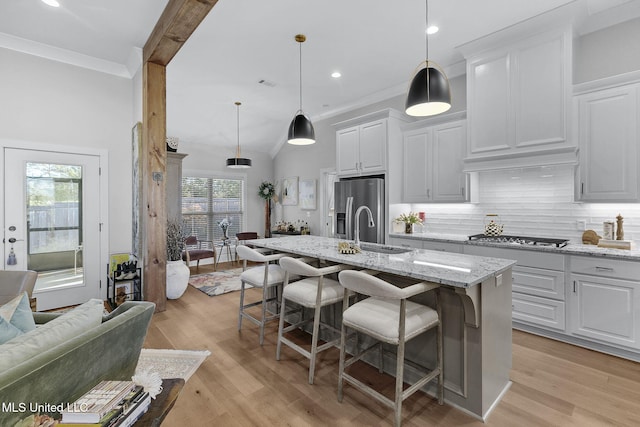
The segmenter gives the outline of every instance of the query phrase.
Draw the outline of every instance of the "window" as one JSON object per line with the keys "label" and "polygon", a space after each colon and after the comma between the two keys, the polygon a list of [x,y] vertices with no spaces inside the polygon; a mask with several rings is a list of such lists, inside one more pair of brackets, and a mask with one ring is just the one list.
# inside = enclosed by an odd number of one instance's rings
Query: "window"
{"label": "window", "polygon": [[212,241],[223,239],[223,231],[218,225],[225,217],[230,224],[226,234],[230,237],[243,230],[244,220],[244,180],[236,178],[186,177],[182,177],[182,215],[187,228],[187,234],[197,236],[199,240]]}

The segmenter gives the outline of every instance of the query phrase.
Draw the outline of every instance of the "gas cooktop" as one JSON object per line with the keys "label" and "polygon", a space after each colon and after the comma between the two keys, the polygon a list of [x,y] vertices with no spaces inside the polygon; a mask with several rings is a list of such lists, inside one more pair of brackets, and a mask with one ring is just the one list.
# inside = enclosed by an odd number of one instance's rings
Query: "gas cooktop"
{"label": "gas cooktop", "polygon": [[568,245],[569,239],[542,238],[538,237],[512,236],[505,235],[495,236],[489,236],[482,234],[470,235],[468,240],[481,242],[510,243],[525,245],[548,246],[555,246],[559,248]]}

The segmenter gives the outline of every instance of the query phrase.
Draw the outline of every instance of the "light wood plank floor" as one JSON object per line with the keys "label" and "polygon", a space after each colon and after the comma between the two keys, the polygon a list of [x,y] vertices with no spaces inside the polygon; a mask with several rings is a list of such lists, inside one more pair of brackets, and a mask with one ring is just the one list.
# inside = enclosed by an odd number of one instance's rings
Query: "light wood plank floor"
{"label": "light wood plank floor", "polygon": [[[338,349],[331,349],[319,357],[314,386],[307,383],[308,361],[284,346],[282,361],[275,361],[277,322],[267,328],[264,346],[258,346],[258,328],[246,321],[241,332],[237,332],[237,315],[239,291],[211,298],[189,286],[183,298],[168,301],[166,311],[154,315],[145,344],[145,348],[209,349],[212,354],[189,380],[163,426],[392,426],[393,413],[347,385],[343,404],[336,400]],[[513,368],[511,374],[513,385],[488,419],[487,426],[640,426],[640,364],[514,330],[513,335]],[[403,409],[403,426],[483,426],[481,422],[447,405],[440,406],[430,397],[419,392],[406,402]],[[365,368],[359,370],[373,383],[391,385],[391,377],[378,379],[376,371]],[[208,271],[207,266],[200,266],[200,273]]]}

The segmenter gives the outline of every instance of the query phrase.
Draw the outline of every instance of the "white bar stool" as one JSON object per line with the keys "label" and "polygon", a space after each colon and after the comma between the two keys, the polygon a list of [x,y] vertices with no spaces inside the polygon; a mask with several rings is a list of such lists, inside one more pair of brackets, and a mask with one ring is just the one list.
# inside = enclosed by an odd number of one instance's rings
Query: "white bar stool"
{"label": "white bar stool", "polygon": [[[310,360],[309,376],[308,383],[313,384],[316,359],[318,353],[338,344],[339,338],[327,342],[318,346],[319,331],[320,325],[335,330],[329,325],[321,322],[321,308],[341,301],[343,297],[343,289],[338,281],[324,277],[329,274],[335,273],[350,267],[345,265],[335,265],[319,268],[314,267],[300,260],[289,257],[284,257],[279,260],[280,265],[285,271],[285,277],[282,298],[276,355],[276,360],[280,360],[281,345],[284,344],[298,352]],[[295,303],[303,307],[314,309],[314,317],[306,319],[301,318],[299,322],[284,328],[287,301]],[[312,343],[310,351],[288,339],[284,334],[298,328],[313,321]],[[305,278],[294,282],[290,282],[290,277],[295,274]]]}
{"label": "white bar stool", "polygon": [[[241,329],[243,317],[260,327],[258,344],[263,345],[265,324],[270,321],[278,318],[278,312],[267,314],[267,303],[278,300],[278,288],[284,283],[284,270],[277,264],[271,263],[285,256],[283,253],[267,254],[258,251],[245,245],[239,245],[236,249],[237,254],[243,261],[243,272],[240,276],[241,286],[238,322],[238,331],[242,330]],[[258,288],[262,288],[262,299],[251,303],[245,304],[245,284]],[[257,318],[246,312],[246,309],[253,307],[261,304],[261,317]],[[262,265],[247,269],[247,261],[261,263]],[[269,297],[269,291],[272,287],[276,289],[276,295]]]}
{"label": "white bar stool", "polygon": [[[438,284],[430,283],[418,283],[404,288],[400,288],[390,283],[361,271],[344,271],[339,274],[340,284],[344,287],[343,314],[341,333],[338,391],[338,401],[343,402],[343,385],[345,381],[369,396],[394,409],[395,415],[395,426],[401,426],[402,402],[432,380],[437,379],[438,383],[437,394],[439,404],[443,404],[443,352],[441,318]],[[380,373],[383,369],[382,342],[397,346],[396,369],[395,400],[391,400],[373,388],[346,373],[345,369],[361,359],[363,355],[379,346],[380,364]],[[403,392],[403,383],[405,342],[435,327],[436,328],[437,350],[437,366]],[[346,327],[374,338],[379,342],[362,351],[357,348],[354,356],[345,361]],[[436,309],[407,300],[408,297],[436,289]],[[349,290],[370,296],[349,306]]]}

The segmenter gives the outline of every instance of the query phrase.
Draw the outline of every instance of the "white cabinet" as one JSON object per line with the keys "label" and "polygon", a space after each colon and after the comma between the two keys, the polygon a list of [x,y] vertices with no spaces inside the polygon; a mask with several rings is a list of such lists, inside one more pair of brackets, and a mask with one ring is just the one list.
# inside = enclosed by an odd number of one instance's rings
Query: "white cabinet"
{"label": "white cabinet", "polygon": [[639,156],[638,142],[640,122],[640,92],[639,85],[635,84],[595,91],[577,96],[576,98],[579,139],[579,165],[576,182],[576,199],[587,202],[638,202],[640,198],[639,189],[640,185]]}
{"label": "white cabinet", "polygon": [[575,148],[569,143],[572,48],[571,33],[567,28],[537,34],[505,44],[505,40],[491,48],[470,43],[462,49],[467,59],[467,109],[468,142],[466,170],[485,170],[515,165],[512,158],[521,158],[523,166],[575,162]]}
{"label": "white cabinet", "polygon": [[640,349],[640,280],[640,266],[636,263],[595,258],[571,257],[570,328],[570,332],[575,336],[636,349]]}
{"label": "white cabinet", "polygon": [[466,140],[466,127],[464,119],[430,126],[421,122],[413,123],[406,128],[403,137],[403,173],[402,202],[407,203],[442,202],[463,202],[468,200],[468,175],[463,172],[463,159],[465,154]]}
{"label": "white cabinet", "polygon": [[382,119],[369,123],[337,131],[336,137],[337,153],[337,170],[339,175],[352,174],[366,174],[378,172],[384,172],[386,169],[387,131],[386,126],[386,120]]}

